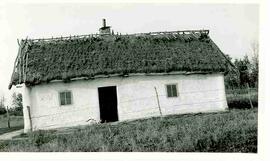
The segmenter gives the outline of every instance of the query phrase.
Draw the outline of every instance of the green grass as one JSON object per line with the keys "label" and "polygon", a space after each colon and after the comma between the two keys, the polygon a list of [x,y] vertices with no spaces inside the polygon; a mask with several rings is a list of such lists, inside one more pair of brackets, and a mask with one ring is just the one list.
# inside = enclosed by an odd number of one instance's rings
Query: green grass
{"label": "green grass", "polygon": [[165,152],[250,152],[257,153],[257,108],[254,109],[235,109],[220,113],[191,114],[179,115],[175,115],[159,118],[159,117],[128,122],[122,122],[115,124],[101,124],[79,127],[66,133],[53,130],[35,132],[24,135],[24,139],[20,140],[4,141],[0,142],[0,151],[77,151],[145,151],[150,152],[154,151]]}
{"label": "green grass", "polygon": [[21,129],[23,129],[24,125],[23,124],[23,116],[10,116],[10,128],[8,128],[8,126],[7,122],[8,118],[7,118],[6,114],[4,115],[0,115],[0,135],[5,133],[10,132]]}

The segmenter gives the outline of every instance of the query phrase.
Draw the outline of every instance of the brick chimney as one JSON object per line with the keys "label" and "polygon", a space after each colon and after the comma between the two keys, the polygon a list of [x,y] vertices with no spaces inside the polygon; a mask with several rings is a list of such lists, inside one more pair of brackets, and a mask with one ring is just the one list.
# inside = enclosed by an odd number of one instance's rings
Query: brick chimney
{"label": "brick chimney", "polygon": [[99,29],[99,33],[103,35],[110,35],[111,33],[111,29],[110,31],[111,26],[106,26],[106,19],[102,19],[102,24],[103,26]]}

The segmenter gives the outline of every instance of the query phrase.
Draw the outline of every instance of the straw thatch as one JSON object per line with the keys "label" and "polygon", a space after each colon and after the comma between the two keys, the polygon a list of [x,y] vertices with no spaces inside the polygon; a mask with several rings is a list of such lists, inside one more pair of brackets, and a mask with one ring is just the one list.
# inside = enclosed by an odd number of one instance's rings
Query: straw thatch
{"label": "straw thatch", "polygon": [[33,85],[54,80],[68,80],[80,77],[93,78],[99,75],[106,75],[115,74],[126,75],[132,73],[165,73],[173,71],[194,72],[203,72],[207,73],[218,72],[226,72],[228,68],[228,61],[224,55],[209,37],[208,32],[199,32],[187,34],[175,34],[167,32],[168,33],[159,34],[119,35],[87,36],[79,37],[61,38],[46,40],[32,40],[30,39],[21,41],[18,56],[16,60],[9,88],[13,85],[24,83],[28,85]]}

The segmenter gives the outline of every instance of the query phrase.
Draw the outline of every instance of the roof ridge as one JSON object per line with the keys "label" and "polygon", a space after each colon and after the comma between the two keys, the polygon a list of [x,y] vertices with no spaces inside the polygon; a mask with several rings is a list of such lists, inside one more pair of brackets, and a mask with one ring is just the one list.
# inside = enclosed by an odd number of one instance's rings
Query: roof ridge
{"label": "roof ridge", "polygon": [[93,34],[79,35],[67,36],[63,37],[63,36],[58,37],[44,38],[35,39],[31,39],[25,38],[27,39],[22,39],[22,41],[26,41],[29,40],[35,42],[43,41],[64,40],[69,40],[78,39],[89,38],[96,37],[107,36],[111,35],[109,36],[149,36],[166,35],[179,35],[192,34],[196,34],[201,33],[199,34],[204,34],[208,35],[209,34],[209,30],[204,30],[204,29],[202,30],[185,30],[169,31],[151,32],[143,33],[125,34],[124,35],[120,33],[121,34],[113,34],[115,35],[107,34]]}

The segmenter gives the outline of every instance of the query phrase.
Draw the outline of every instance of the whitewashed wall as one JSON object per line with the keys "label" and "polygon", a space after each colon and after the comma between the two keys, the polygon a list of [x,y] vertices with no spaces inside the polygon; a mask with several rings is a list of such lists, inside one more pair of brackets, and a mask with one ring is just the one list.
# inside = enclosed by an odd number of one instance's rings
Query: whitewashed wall
{"label": "whitewashed wall", "polygon": [[[223,74],[208,74],[206,75],[194,74],[192,75],[178,75],[156,76],[140,76],[122,77],[100,78],[92,80],[81,80],[73,81],[69,83],[57,82],[47,84],[43,84],[32,87],[30,91],[30,100],[32,123],[33,130],[89,124],[90,123],[85,121],[91,118],[99,121],[99,112],[98,87],[111,86],[117,86],[118,104],[118,113],[120,121],[160,115],[157,102],[157,99],[154,87],[156,87],[159,97],[161,110],[163,115],[196,112],[205,112],[225,110],[227,107],[224,85],[224,79]],[[59,106],[59,92],[65,90],[71,90],[73,95],[73,105]],[[177,84],[179,97],[169,98],[166,95],[166,84],[172,84],[170,83]]]}

